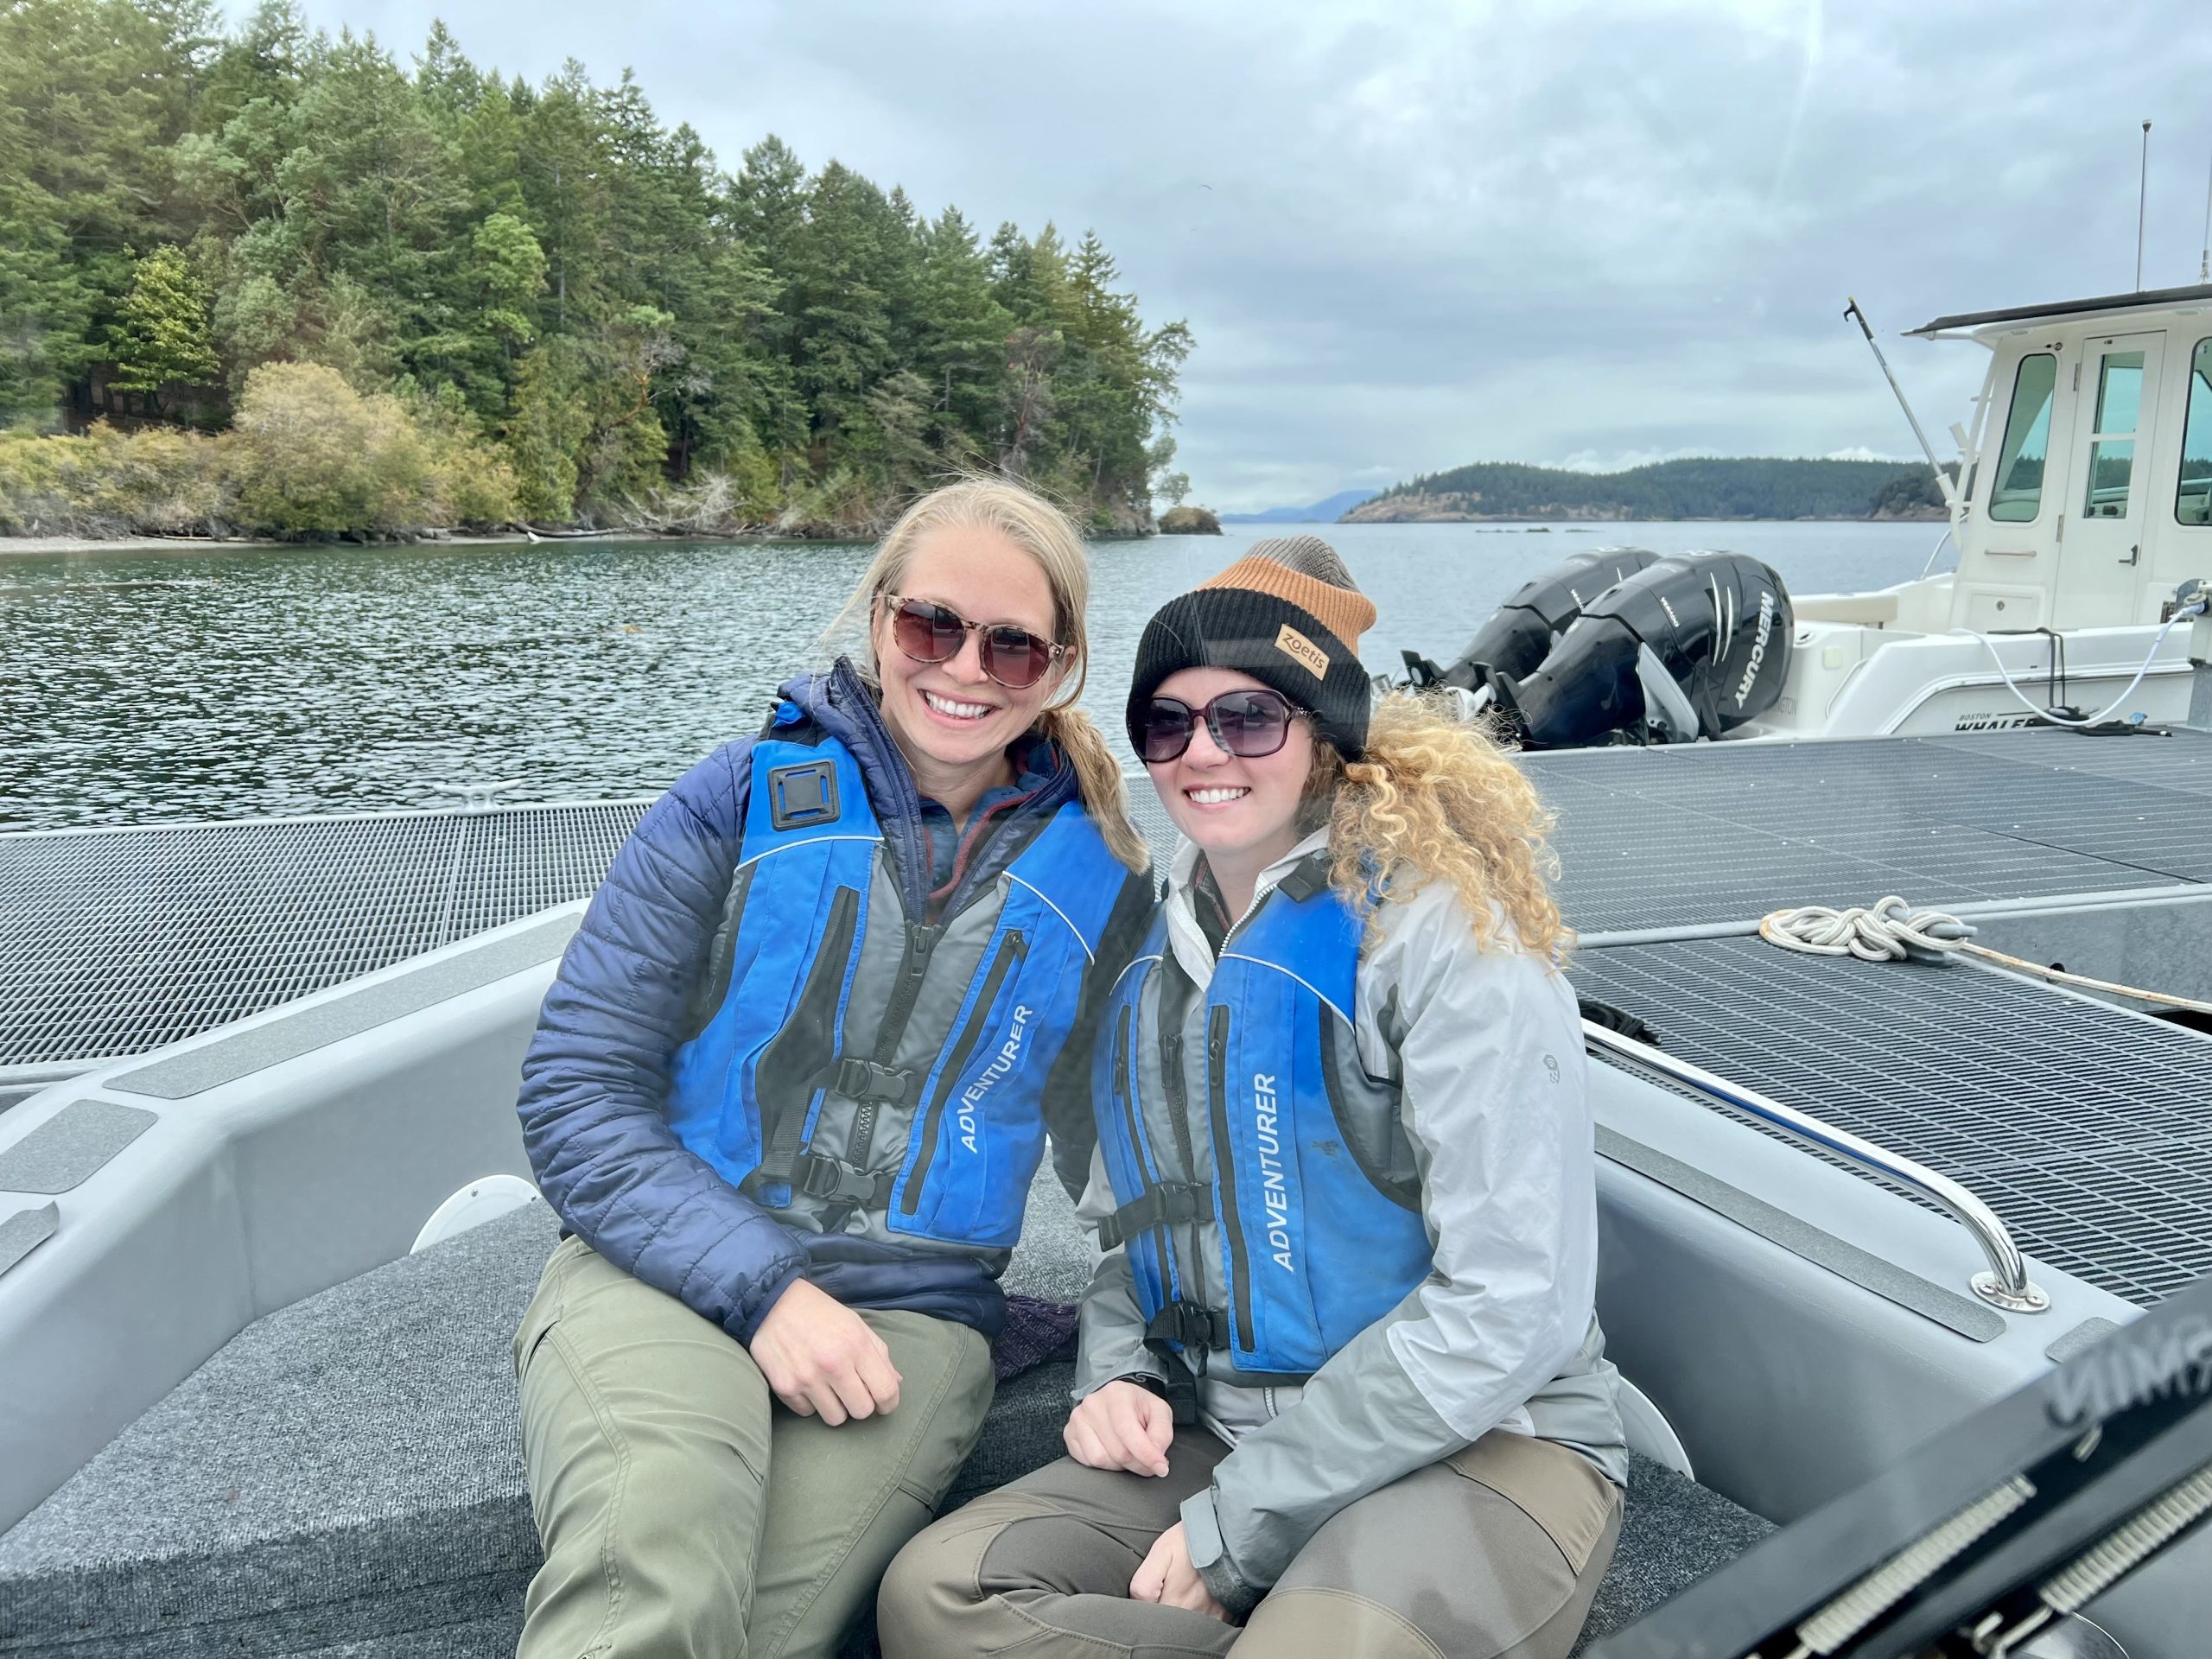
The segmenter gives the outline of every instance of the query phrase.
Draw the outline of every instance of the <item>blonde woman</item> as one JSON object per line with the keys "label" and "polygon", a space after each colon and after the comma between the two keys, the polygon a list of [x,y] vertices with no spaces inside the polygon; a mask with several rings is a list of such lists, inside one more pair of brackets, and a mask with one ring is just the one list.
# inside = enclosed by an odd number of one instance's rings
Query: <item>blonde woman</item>
{"label": "blonde woman", "polygon": [[565,1229],[515,1341],[527,1476],[546,1558],[527,1598],[523,1656],[827,1655],[971,1451],[993,1391],[989,1343],[1005,1318],[998,1282],[1050,1125],[1077,1182],[1090,1148],[1088,1032],[1143,926],[1152,893],[1115,763],[1096,728],[1073,707],[1085,665],[1086,554],[1063,514],[1011,484],[968,480],[919,499],[887,534],[847,609],[867,639],[859,658],[786,683],[764,728],[702,761],[649,810],[616,860],[563,961],[526,1058],[518,1110],[538,1185]]}
{"label": "blonde woman", "polygon": [[1069,1458],[950,1516],[910,1545],[887,1577],[879,1608],[887,1654],[1209,1654],[1548,1659],[1569,1653],[1617,1539],[1627,1458],[1593,1307],[1596,1229],[1592,1138],[1575,999],[1557,969],[1568,940],[1546,885],[1545,813],[1510,759],[1478,732],[1406,696],[1372,706],[1357,645],[1376,614],[1327,544],[1304,536],[1267,543],[1154,616],[1141,641],[1128,730],[1168,812],[1185,836],[1161,916],[1109,1001],[1093,1074],[1099,1145],[1086,1205],[1105,1254],[1085,1302]]}

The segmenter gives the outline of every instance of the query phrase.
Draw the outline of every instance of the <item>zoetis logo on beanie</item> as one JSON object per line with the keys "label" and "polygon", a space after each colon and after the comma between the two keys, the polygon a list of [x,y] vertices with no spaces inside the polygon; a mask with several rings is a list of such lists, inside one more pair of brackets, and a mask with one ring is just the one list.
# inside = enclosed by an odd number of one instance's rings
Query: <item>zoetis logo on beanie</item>
{"label": "zoetis logo on beanie", "polygon": [[1329,660],[1325,652],[1286,622],[1281,627],[1274,642],[1276,648],[1306,668],[1318,680],[1326,678]]}
{"label": "zoetis logo on beanie", "polygon": [[1314,536],[1257,540],[1224,571],[1170,601],[1149,620],[1141,639],[1124,715],[1132,744],[1141,754],[1149,707],[1160,683],[1181,670],[1200,666],[1234,670],[1281,694],[1312,718],[1316,735],[1353,760],[1363,753],[1373,690],[1358,658],[1358,639],[1376,621],[1376,607],[1358,589],[1334,550]]}

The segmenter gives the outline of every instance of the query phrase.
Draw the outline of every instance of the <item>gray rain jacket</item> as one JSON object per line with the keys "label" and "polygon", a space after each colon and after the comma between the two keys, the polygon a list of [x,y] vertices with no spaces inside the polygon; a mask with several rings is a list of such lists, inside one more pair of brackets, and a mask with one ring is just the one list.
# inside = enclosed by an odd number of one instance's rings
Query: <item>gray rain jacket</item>
{"label": "gray rain jacket", "polygon": [[[1392,1147],[1389,1166],[1417,1174],[1434,1265],[1427,1280],[1298,1387],[1240,1384],[1218,1355],[1198,1385],[1201,1415],[1234,1449],[1181,1510],[1194,1566],[1231,1612],[1247,1611],[1325,1521],[1351,1503],[1500,1428],[1560,1441],[1624,1485],[1627,1456],[1593,1305],[1597,1237],[1593,1136],[1577,1001],[1565,978],[1518,950],[1479,950],[1464,909],[1449,887],[1433,881],[1381,909],[1378,936],[1362,947],[1354,1014],[1358,1060],[1370,1078],[1402,1080],[1395,1123],[1373,1125],[1367,1145]],[[1148,1348],[1124,1249],[1102,1256],[1082,1307],[1077,1398],[1120,1376],[1164,1376],[1177,1357]],[[1185,843],[1173,864],[1166,902],[1168,947],[1192,992],[1185,1005],[1185,1052],[1202,1052],[1205,996],[1215,961],[1192,907],[1197,849]],[[1217,1223],[1199,1223],[1192,1300],[1228,1306]],[[1100,1154],[1078,1212],[1093,1227],[1116,1206]],[[1262,874],[1254,907],[1327,838],[1319,831]],[[1198,1180],[1214,1179],[1204,1103],[1186,1107]]]}

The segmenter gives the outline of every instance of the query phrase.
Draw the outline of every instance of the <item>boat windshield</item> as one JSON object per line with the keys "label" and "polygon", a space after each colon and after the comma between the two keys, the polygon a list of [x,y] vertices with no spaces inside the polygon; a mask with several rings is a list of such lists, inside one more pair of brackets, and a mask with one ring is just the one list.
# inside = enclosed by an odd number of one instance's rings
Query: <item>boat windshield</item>
{"label": "boat windshield", "polygon": [[2027,523],[2038,516],[2049,441],[2052,400],[2056,377],[2055,355],[2044,352],[2024,357],[2018,372],[1988,509],[1992,520]]}
{"label": "boat windshield", "polygon": [[2198,342],[2192,357],[2175,510],[2177,522],[2185,525],[2202,525],[2212,522],[2212,338]]}

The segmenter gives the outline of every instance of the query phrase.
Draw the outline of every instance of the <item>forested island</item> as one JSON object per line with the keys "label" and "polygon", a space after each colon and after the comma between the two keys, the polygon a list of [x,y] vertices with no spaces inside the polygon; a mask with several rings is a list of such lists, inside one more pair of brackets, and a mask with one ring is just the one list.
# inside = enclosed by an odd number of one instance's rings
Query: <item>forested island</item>
{"label": "forested island", "polygon": [[1476,463],[1398,484],[1344,513],[1340,523],[1384,523],[1501,520],[1639,520],[1942,518],[1944,504],[1929,468],[1899,462],[1770,458],[1675,460],[1618,472],[1596,474],[1509,463]]}
{"label": "forested island", "polygon": [[232,30],[212,0],[19,0],[0,6],[0,534],[410,535],[433,527],[594,524],[718,534],[865,535],[950,471],[1003,470],[1060,499],[1096,533],[1148,531],[1154,490],[1180,499],[1169,432],[1190,334],[1180,321],[1148,326],[1100,239],[1002,224],[986,238],[952,206],[932,213],[831,159],[815,171],[772,135],[726,171],[690,125],[664,126],[632,78],[600,85],[575,61],[537,86],[476,66],[442,24],[407,63],[371,39],[311,30],[295,4],[270,0]]}

